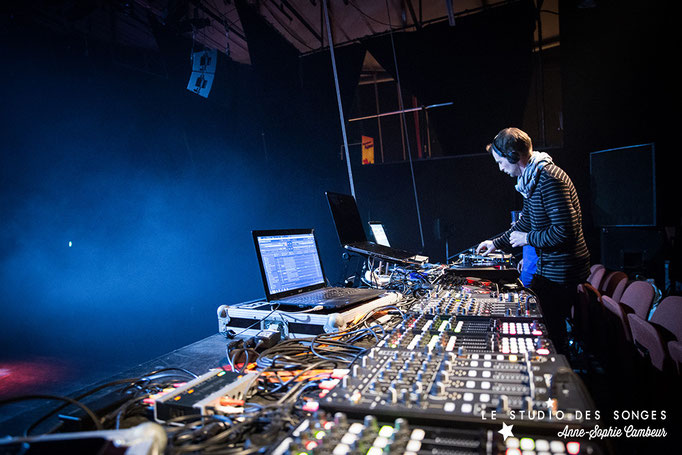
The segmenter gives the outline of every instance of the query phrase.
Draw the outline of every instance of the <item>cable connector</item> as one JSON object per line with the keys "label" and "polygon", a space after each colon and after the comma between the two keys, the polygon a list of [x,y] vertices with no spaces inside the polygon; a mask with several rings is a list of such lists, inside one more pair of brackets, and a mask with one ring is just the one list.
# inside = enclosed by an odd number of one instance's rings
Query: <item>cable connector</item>
{"label": "cable connector", "polygon": [[255,337],[256,341],[255,350],[259,353],[276,345],[281,341],[281,333],[277,330],[267,330],[261,332]]}

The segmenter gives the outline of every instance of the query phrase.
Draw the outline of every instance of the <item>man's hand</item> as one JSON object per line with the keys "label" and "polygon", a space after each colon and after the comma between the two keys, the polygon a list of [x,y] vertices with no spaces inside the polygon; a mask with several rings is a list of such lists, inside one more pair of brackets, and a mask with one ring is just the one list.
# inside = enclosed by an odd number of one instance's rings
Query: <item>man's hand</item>
{"label": "man's hand", "polygon": [[523,270],[523,259],[521,259],[518,264],[517,266],[517,270],[520,274]]}
{"label": "man's hand", "polygon": [[476,251],[477,254],[481,253],[484,256],[486,256],[490,253],[496,250],[496,248],[491,240],[487,240],[480,243],[477,248]]}
{"label": "man's hand", "polygon": [[527,239],[528,233],[516,231],[512,231],[510,235],[510,242],[513,247],[522,247],[526,245],[528,245]]}

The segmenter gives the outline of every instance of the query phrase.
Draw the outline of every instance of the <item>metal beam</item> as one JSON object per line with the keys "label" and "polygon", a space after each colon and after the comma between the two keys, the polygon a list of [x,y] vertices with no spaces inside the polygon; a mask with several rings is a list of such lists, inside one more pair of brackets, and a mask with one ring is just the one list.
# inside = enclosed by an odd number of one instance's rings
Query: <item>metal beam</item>
{"label": "metal beam", "polygon": [[407,5],[414,24],[417,30],[421,30],[421,24],[419,20],[417,19],[415,11],[413,6],[411,0],[404,0]]}
{"label": "metal beam", "polygon": [[312,35],[318,40],[322,41],[322,37],[307,21],[287,0],[281,0],[281,4],[287,7],[291,12]]}
{"label": "metal beam", "polygon": [[202,4],[201,0],[192,0],[192,4],[202,11],[210,17],[219,22],[231,33],[235,34],[243,40],[246,41],[246,37],[242,33],[235,29],[229,26],[225,18],[219,16]]}

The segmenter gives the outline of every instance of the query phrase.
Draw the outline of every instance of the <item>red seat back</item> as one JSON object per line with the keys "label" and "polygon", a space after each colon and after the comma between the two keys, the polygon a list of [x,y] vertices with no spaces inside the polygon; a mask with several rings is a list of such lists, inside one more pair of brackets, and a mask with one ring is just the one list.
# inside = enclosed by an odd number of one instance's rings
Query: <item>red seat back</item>
{"label": "red seat back", "polygon": [[668,351],[671,358],[676,367],[678,374],[682,374],[682,341],[672,341],[668,343]]}
{"label": "red seat back", "polygon": [[633,313],[628,315],[628,319],[633,341],[642,354],[646,352],[652,365],[659,370],[663,372],[666,362],[667,355],[664,343],[655,327],[645,320]]}
{"label": "red seat back", "polygon": [[591,284],[595,289],[599,289],[606,274],[606,270],[602,265],[596,265],[591,267],[591,272],[586,281]]}
{"label": "red seat back", "polygon": [[621,304],[627,307],[625,311],[636,313],[642,320],[647,320],[648,314],[652,306],[655,295],[655,291],[652,285],[645,281],[634,281],[626,288],[620,300]]}
{"label": "red seat back", "polygon": [[623,310],[623,307],[608,296],[602,296],[602,301],[605,312],[607,327],[610,336],[618,338],[621,334],[626,341],[632,341],[627,315]]}
{"label": "red seat back", "polygon": [[662,300],[658,305],[651,318],[651,322],[665,329],[678,341],[682,342],[682,296],[669,296]]}
{"label": "red seat back", "polygon": [[613,297],[614,292],[621,281],[628,279],[627,274],[621,271],[612,271],[607,274],[602,281],[598,289],[602,295],[606,295],[610,297]]}

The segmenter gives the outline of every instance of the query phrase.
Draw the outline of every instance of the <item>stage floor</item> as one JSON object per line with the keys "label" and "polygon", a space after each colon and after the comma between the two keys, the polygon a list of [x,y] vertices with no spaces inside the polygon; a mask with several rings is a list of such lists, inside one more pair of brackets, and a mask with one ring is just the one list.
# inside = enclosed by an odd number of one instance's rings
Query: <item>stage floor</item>
{"label": "stage floor", "polygon": [[[85,375],[66,374],[61,376],[52,376],[54,380],[41,383],[39,389],[23,387],[12,389],[23,394],[47,394],[74,397],[113,380],[128,378],[136,378],[153,371],[165,368],[183,368],[200,376],[212,368],[216,368],[226,364],[226,355],[225,350],[227,339],[221,334],[215,334],[203,339],[133,367],[112,375],[100,371],[98,376],[103,379],[98,379]],[[61,402],[42,400],[29,400],[0,407],[0,436],[23,434],[24,430],[43,415],[56,407]],[[48,365],[57,371],[69,369],[65,366],[59,367],[43,359],[34,361],[25,361],[23,368],[32,370],[31,374],[50,376],[50,368],[41,369],[38,367]],[[31,433],[39,434],[48,430],[58,421],[54,416]],[[110,391],[105,389],[83,400],[84,404],[95,402]],[[0,384],[4,380],[0,377]],[[58,382],[55,378],[61,378]]]}

